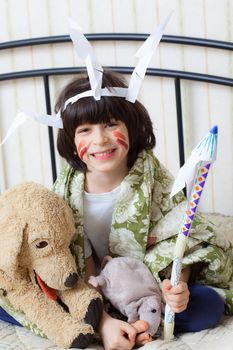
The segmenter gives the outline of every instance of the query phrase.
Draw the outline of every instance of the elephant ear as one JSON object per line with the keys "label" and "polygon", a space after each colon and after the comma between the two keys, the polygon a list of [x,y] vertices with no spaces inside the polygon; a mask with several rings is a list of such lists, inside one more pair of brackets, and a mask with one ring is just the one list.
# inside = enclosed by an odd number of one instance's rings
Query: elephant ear
{"label": "elephant ear", "polygon": [[106,283],[105,278],[102,276],[90,276],[89,281],[88,279],[88,283],[92,285],[93,287],[97,288],[98,286],[102,286],[101,287],[105,285]]}
{"label": "elephant ear", "polygon": [[19,255],[23,241],[23,234],[24,228],[27,224],[23,224],[21,219],[13,205],[0,201],[0,247],[1,251],[0,256],[0,269],[10,276],[14,276],[16,274],[18,267],[18,261]]}

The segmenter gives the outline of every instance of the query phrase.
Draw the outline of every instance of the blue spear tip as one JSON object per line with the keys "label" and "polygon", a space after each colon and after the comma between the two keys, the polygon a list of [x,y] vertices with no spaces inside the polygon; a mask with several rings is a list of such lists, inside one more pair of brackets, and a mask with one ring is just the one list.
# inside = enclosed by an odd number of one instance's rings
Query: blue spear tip
{"label": "blue spear tip", "polygon": [[218,126],[216,125],[212,127],[210,131],[210,133],[215,134],[215,135],[218,134]]}

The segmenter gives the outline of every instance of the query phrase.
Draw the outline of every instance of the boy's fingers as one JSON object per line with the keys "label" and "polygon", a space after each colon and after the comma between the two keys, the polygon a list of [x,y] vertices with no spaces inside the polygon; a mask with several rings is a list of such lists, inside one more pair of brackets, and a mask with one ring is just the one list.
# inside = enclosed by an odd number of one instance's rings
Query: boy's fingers
{"label": "boy's fingers", "polygon": [[177,308],[182,307],[186,305],[187,305],[188,301],[189,300],[184,299],[186,300],[178,300],[178,301],[176,300],[168,299],[167,302],[171,308]]}
{"label": "boy's fingers", "polygon": [[136,329],[137,333],[145,332],[149,327],[148,323],[145,321],[141,320],[137,320],[137,321],[131,324],[135,329]]}
{"label": "boy's fingers", "polygon": [[176,293],[172,292],[168,293],[165,294],[165,298],[171,302],[178,302],[176,303],[187,302],[189,299],[189,292],[187,291],[188,292]]}
{"label": "boy's fingers", "polygon": [[183,282],[179,282],[179,284],[176,284],[178,285],[172,287],[170,291],[174,294],[189,293],[188,289],[187,284]]}
{"label": "boy's fingers", "polygon": [[121,326],[121,329],[122,333],[126,333],[128,336],[128,340],[129,338],[130,342],[135,342],[136,335],[137,333],[136,329],[127,323],[123,323]]}
{"label": "boy's fingers", "polygon": [[162,288],[164,292],[169,291],[172,287],[170,280],[166,279],[164,280],[163,280],[162,284]]}
{"label": "boy's fingers", "polygon": [[136,338],[136,343],[135,341],[136,346],[140,346],[144,345],[148,342],[151,342],[152,340],[151,334],[150,336],[148,333],[144,332],[145,333],[138,334]]}

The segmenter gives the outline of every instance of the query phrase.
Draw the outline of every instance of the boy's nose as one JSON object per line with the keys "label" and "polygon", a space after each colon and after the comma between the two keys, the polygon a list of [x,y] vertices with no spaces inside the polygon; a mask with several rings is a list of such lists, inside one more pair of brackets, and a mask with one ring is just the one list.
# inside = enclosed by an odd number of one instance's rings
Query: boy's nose
{"label": "boy's nose", "polygon": [[97,144],[101,144],[101,145],[106,143],[110,140],[109,139],[105,132],[103,131],[97,131],[95,134],[95,138],[94,142]]}

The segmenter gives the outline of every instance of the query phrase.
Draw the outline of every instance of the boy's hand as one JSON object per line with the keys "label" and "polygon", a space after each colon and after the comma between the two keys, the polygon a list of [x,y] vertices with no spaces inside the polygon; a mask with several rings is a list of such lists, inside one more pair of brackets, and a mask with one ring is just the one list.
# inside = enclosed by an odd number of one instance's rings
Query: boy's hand
{"label": "boy's hand", "polygon": [[115,319],[110,316],[104,311],[100,325],[99,329],[104,347],[105,350],[130,350],[134,347],[137,330],[132,326],[126,322],[116,319]]}
{"label": "boy's hand", "polygon": [[153,340],[150,334],[147,333],[147,331],[149,327],[148,323],[142,320],[138,320],[135,322],[130,324],[136,329],[137,333],[135,344],[137,347],[145,345],[147,343],[152,341]]}
{"label": "boy's hand", "polygon": [[172,286],[170,280],[166,279],[162,282],[162,291],[165,301],[171,308],[175,313],[179,313],[185,310],[189,301],[189,296],[190,292],[189,292],[187,283],[183,281],[180,281],[176,286]]}

